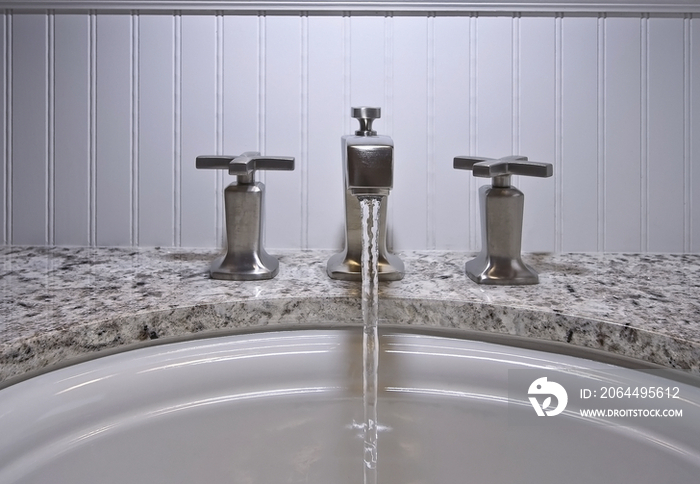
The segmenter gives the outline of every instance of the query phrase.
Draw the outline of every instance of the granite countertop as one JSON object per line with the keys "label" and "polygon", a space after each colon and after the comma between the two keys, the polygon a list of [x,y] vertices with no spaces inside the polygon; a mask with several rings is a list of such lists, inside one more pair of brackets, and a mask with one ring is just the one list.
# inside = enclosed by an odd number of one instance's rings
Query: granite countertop
{"label": "granite countertop", "polygon": [[[275,251],[280,260],[280,273],[274,280],[250,282],[217,281],[208,278],[208,264],[218,251],[199,249],[173,249],[2,247],[0,251],[0,381],[104,350],[123,347],[141,342],[270,325],[361,323],[359,283],[330,280],[324,270],[330,251]],[[700,374],[700,255],[598,254],[529,254],[523,258],[540,272],[539,286],[480,286],[463,276],[463,264],[471,255],[460,252],[400,252],[407,268],[404,280],[380,284],[380,323],[473,330],[516,335],[606,351]]]}

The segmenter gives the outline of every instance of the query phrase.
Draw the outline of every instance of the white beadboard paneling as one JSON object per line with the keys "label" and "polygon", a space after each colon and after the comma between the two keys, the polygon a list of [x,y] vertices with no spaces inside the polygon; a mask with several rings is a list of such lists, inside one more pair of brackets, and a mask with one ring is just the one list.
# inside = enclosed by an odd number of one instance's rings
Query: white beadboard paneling
{"label": "white beadboard paneling", "polygon": [[469,228],[471,172],[459,171],[453,168],[454,156],[470,154],[469,140],[470,46],[470,17],[436,17],[434,28],[435,82],[434,157],[433,166],[435,174],[434,210],[433,210],[436,247],[447,249],[463,249],[474,250],[478,248],[469,246]]}
{"label": "white beadboard paneling", "polygon": [[[387,121],[391,114],[390,107],[386,105],[385,86],[387,73],[385,69],[385,44],[387,35],[392,35],[386,31],[387,18],[379,17],[354,17],[350,18],[350,31],[351,50],[350,69],[351,89],[350,98],[352,106],[375,106],[382,107],[382,119],[376,121],[374,125],[378,133],[391,135]],[[349,126],[352,132],[356,129],[357,122],[353,119]]]}
{"label": "white beadboard paneling", "polygon": [[12,152],[13,156],[12,165],[12,207],[13,231],[12,244],[45,244],[47,240],[47,108],[47,17],[43,15],[13,15],[12,66],[13,83]]}
{"label": "white beadboard paneling", "polygon": [[9,67],[9,59],[11,55],[8,51],[8,38],[9,34],[7,24],[12,16],[3,12],[0,16],[0,54],[1,58],[0,93],[0,110],[3,114],[0,117],[0,139],[2,142],[0,145],[0,182],[0,220],[1,244],[8,244],[11,227],[8,226],[11,219],[6,212],[8,208],[7,199],[11,185],[7,176],[10,161],[9,152],[9,142],[7,129],[12,123],[7,123],[8,113],[7,98],[9,93],[10,83],[8,83]]}
{"label": "white beadboard paneling", "polygon": [[100,246],[131,245],[131,128],[132,124],[131,67],[131,43],[132,39],[130,15],[97,15],[97,31],[96,137],[96,244]]}
{"label": "white beadboard paneling", "polygon": [[196,170],[195,165],[196,155],[216,154],[216,18],[212,16],[188,16],[182,16],[182,105],[181,109],[182,131],[181,202],[181,245],[185,247],[192,246],[218,246],[219,242],[216,238],[217,208],[217,191],[215,170]]}
{"label": "white beadboard paneling", "polygon": [[690,77],[691,81],[690,92],[691,99],[690,128],[689,133],[690,137],[691,177],[691,252],[700,253],[700,18],[692,18],[690,35],[691,39],[690,50],[691,67]]}
{"label": "white beadboard paneling", "polygon": [[[479,17],[476,34],[477,48],[477,138],[476,155],[496,158],[512,154],[513,146],[513,114],[512,27],[512,17]],[[485,179],[480,185],[486,183]]]}
{"label": "white beadboard paneling", "polygon": [[47,179],[46,194],[47,200],[46,213],[47,231],[45,240],[47,245],[55,245],[55,14],[52,12],[47,12],[47,55],[46,60],[47,82],[47,95],[46,122],[47,126],[46,143],[47,156],[46,175]]}
{"label": "white beadboard paneling", "polygon": [[393,22],[393,137],[395,145],[394,174],[394,187],[388,201],[393,207],[393,246],[397,251],[410,248],[426,249],[428,240],[426,207],[430,204],[427,186],[428,170],[432,170],[433,160],[428,160],[427,145],[428,134],[426,97],[434,94],[427,91],[427,70],[428,58],[427,45],[428,21],[433,21],[424,17],[395,17]]}
{"label": "white beadboard paneling", "polygon": [[130,235],[131,245],[139,245],[139,223],[140,219],[139,208],[139,170],[140,166],[139,149],[139,129],[140,109],[139,105],[140,99],[140,63],[139,59],[140,51],[140,14],[134,12],[131,16],[131,40],[130,91],[131,95],[130,118],[131,123],[130,128],[130,190],[131,194],[130,201]]}
{"label": "white beadboard paneling", "polygon": [[601,187],[605,192],[606,207],[605,244],[600,250],[619,252],[632,252],[641,250],[641,147],[642,143],[641,132],[641,45],[640,41],[641,23],[639,18],[612,18],[606,19],[605,56],[606,60],[605,81],[605,150],[606,160],[605,187]]}
{"label": "white beadboard paneling", "polygon": [[[518,25],[519,39],[519,52],[514,54],[518,60],[519,72],[516,72],[518,110],[517,137],[518,141],[513,151],[527,156],[533,160],[555,164],[555,80],[555,17],[525,17],[513,19]],[[518,177],[518,185],[525,195],[522,247],[524,251],[555,251],[555,178]]]}
{"label": "white beadboard paneling", "polygon": [[266,55],[265,78],[266,82],[265,117],[265,155],[293,156],[298,160],[294,171],[270,171],[266,173],[266,245],[271,248],[301,247],[301,241],[302,203],[301,187],[304,167],[299,164],[302,132],[301,127],[302,103],[308,103],[308,99],[302,98],[301,77],[302,18],[293,16],[266,17]]}
{"label": "white beadboard paneling", "polygon": [[55,20],[55,92],[59,95],[55,97],[55,241],[56,245],[70,245],[85,246],[89,245],[89,181],[88,177],[89,149],[89,55],[88,51],[89,31],[88,18],[84,15],[56,15]]}
{"label": "white beadboard paneling", "polygon": [[[215,133],[216,153],[224,154],[224,110],[225,106],[224,101],[224,37],[225,31],[223,14],[217,13],[216,18],[215,37]],[[224,182],[225,178],[229,178],[223,170],[217,170],[216,174],[215,189],[216,193],[215,200],[216,211],[215,234],[216,239],[221,244],[226,244],[226,238],[225,219]]]}
{"label": "white beadboard paneling", "polygon": [[[496,158],[513,154],[513,38],[512,17],[478,17],[473,37],[476,58],[474,75],[476,84],[475,99],[475,120],[476,124],[475,139],[472,155]],[[472,238],[479,249],[482,245],[478,203],[478,197],[474,197],[470,216]],[[472,192],[475,196],[480,186],[490,184],[490,180],[483,178],[474,178],[472,182]]]}
{"label": "white beadboard paneling", "polygon": [[692,214],[693,210],[692,189],[692,152],[691,148],[692,140],[692,130],[691,126],[692,114],[692,98],[691,94],[692,78],[692,54],[691,45],[692,39],[691,34],[692,30],[691,15],[684,15],[683,22],[683,45],[684,67],[683,71],[684,99],[683,103],[684,109],[683,147],[684,159],[684,173],[683,177],[684,187],[684,252],[690,252],[692,245]]}
{"label": "white beadboard paneling", "polygon": [[327,18],[309,17],[308,84],[309,99],[308,114],[308,248],[341,248],[344,240],[344,192],[340,138],[345,134],[344,129],[350,113],[345,104],[345,65],[344,48],[349,47],[344,44],[346,19],[342,17]]}
{"label": "white beadboard paneling", "polygon": [[597,67],[598,58],[597,37],[598,20],[594,18],[565,18],[562,21],[562,173],[563,208],[562,227],[562,250],[579,252],[584,251],[596,251],[598,238],[597,167],[598,78]]}
{"label": "white beadboard paneling", "polygon": [[[260,91],[260,80],[259,61],[261,48],[259,44],[259,26],[261,19],[256,16],[223,16],[222,56],[223,68],[223,101],[222,153],[229,155],[237,155],[247,151],[260,151],[259,143],[260,109],[259,97]],[[236,179],[221,171],[221,183],[225,187]],[[223,217],[223,190],[217,197],[221,204],[222,227],[221,235],[226,236]]]}
{"label": "white beadboard paneling", "polygon": [[[258,16],[224,16],[224,121],[223,152],[229,155],[237,155],[247,151],[259,150],[258,139],[258,105],[259,78],[258,63],[259,57],[258,34]],[[230,183],[235,179],[226,173],[225,184]]]}
{"label": "white beadboard paneling", "polygon": [[684,248],[684,169],[683,136],[684,104],[683,75],[684,70],[683,45],[683,20],[676,18],[650,18],[649,23],[649,55],[648,108],[649,115],[648,162],[649,197],[648,212],[649,250],[653,252],[682,252]]}
{"label": "white beadboard paneling", "polygon": [[553,179],[514,178],[525,194],[524,250],[700,252],[700,136],[697,129],[700,68],[700,20],[692,17],[563,15],[438,16],[286,15],[223,15],[219,12],[181,17],[172,13],[127,14],[1,13],[0,40],[3,64],[0,134],[3,139],[0,212],[5,243],[218,246],[223,233],[222,189],[233,177],[193,168],[196,155],[210,153],[238,154],[247,150],[298,157],[296,172],[261,173],[259,179],[267,183],[267,246],[271,248],[339,248],[343,227],[340,137],[357,129],[348,109],[354,105],[377,105],[384,111],[374,127],[396,141],[396,178],[389,204],[390,237],[397,249],[478,249],[480,245],[476,187],[489,181],[453,170],[451,158],[462,153],[496,157],[518,152],[534,159],[562,164]]}
{"label": "white beadboard paneling", "polygon": [[139,246],[168,246],[173,244],[173,229],[172,208],[174,203],[173,170],[173,133],[174,117],[173,102],[174,44],[174,22],[171,16],[144,15],[139,18],[139,125],[138,147],[139,161],[138,179],[139,223]]}
{"label": "white beadboard paneling", "polygon": [[89,132],[88,143],[89,156],[88,161],[88,180],[89,184],[88,189],[89,196],[88,217],[89,243],[92,247],[96,245],[97,214],[96,207],[96,173],[97,143],[96,139],[97,135],[97,111],[96,107],[97,101],[97,15],[92,13],[87,16],[89,32],[88,51],[89,83],[88,98],[89,96],[88,111]]}

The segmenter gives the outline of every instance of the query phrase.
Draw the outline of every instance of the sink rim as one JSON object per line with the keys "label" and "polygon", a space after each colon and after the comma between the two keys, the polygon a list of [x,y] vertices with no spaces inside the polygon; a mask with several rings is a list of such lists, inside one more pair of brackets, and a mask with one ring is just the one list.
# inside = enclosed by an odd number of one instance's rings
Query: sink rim
{"label": "sink rim", "polygon": [[[380,337],[393,333],[408,333],[498,344],[509,347],[526,349],[590,360],[631,370],[661,372],[664,378],[700,388],[700,376],[688,370],[667,367],[648,361],[599,349],[575,345],[563,342],[513,334],[466,329],[389,323],[380,318],[378,330]],[[271,325],[242,327],[214,330],[165,337],[120,345],[65,359],[53,364],[26,372],[0,381],[0,391],[27,380],[55,371],[106,357],[141,349],[191,341],[196,341],[241,335],[316,330],[334,330],[353,329],[362,330],[362,322],[350,323],[316,322],[307,324],[285,323]]]}

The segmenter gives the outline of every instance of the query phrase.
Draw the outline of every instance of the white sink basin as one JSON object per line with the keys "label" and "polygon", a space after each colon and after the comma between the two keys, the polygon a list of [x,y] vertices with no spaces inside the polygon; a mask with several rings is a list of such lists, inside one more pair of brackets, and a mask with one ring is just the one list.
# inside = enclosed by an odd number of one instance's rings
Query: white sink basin
{"label": "white sink basin", "polygon": [[[13,483],[169,483],[288,483],[361,484],[363,476],[361,329],[352,328],[247,334],[149,347],[104,357],[44,374],[0,390],[0,483]],[[694,385],[588,360],[497,344],[388,330],[381,337],[380,373],[378,483],[602,483],[697,483],[700,475],[700,390]],[[560,415],[538,417],[527,395],[530,384],[543,375],[565,387],[568,393],[567,407]],[[581,417],[577,407],[585,404],[593,408],[682,409],[682,418],[631,418],[617,424],[612,420]],[[596,391],[609,386],[624,388],[678,388],[678,398],[625,397],[607,403],[599,398],[579,399],[581,387]]]}

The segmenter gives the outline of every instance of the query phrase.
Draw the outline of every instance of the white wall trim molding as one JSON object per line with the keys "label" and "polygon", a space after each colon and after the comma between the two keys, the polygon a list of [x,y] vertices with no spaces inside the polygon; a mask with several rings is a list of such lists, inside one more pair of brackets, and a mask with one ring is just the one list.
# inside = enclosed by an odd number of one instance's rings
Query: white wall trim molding
{"label": "white wall trim molding", "polygon": [[277,0],[256,1],[235,0],[0,0],[0,9],[13,10],[24,12],[52,10],[57,11],[85,11],[94,10],[102,12],[156,11],[209,12],[217,11],[235,13],[247,12],[254,13],[264,11],[270,13],[345,13],[349,12],[369,14],[386,12],[423,14],[427,13],[442,14],[469,14],[473,12],[492,13],[522,12],[543,13],[547,12],[558,13],[614,13],[631,14],[646,13],[677,14],[700,13],[700,3],[696,0],[620,0],[609,2],[590,0],[547,0],[534,2],[526,0],[496,1],[474,1],[444,0],[436,2],[423,0],[348,1],[342,0],[281,1]]}

